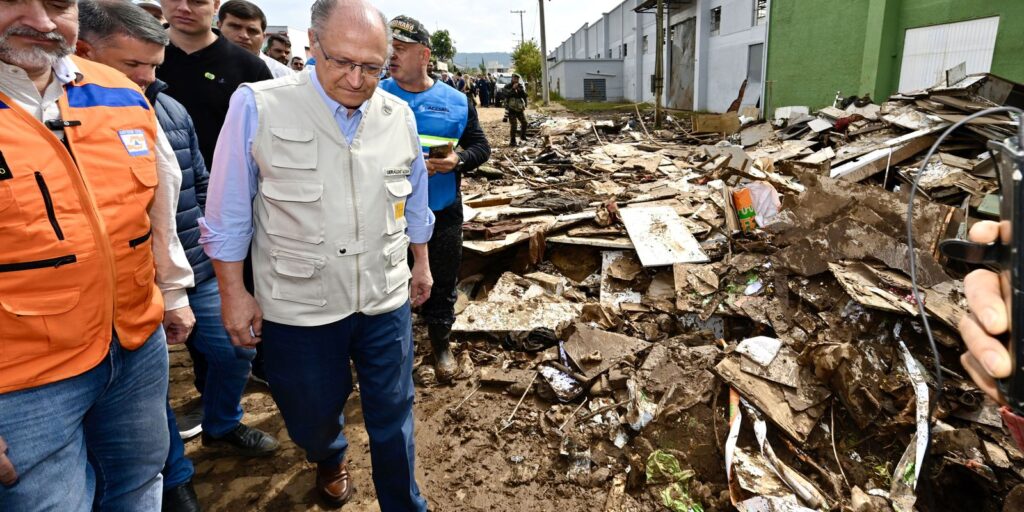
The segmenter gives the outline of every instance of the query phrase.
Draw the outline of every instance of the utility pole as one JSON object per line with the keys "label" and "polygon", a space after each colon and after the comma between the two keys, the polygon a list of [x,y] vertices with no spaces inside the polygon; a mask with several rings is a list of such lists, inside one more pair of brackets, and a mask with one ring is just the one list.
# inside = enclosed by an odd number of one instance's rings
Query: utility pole
{"label": "utility pole", "polygon": [[541,46],[542,68],[542,79],[543,105],[548,107],[550,98],[549,96],[548,73],[548,64],[546,46],[546,31],[544,9],[544,0],[539,0],[540,30]]}
{"label": "utility pole", "polygon": [[657,3],[656,24],[657,22],[656,34],[657,42],[656,42],[655,81],[655,128],[660,130],[662,115],[662,102],[664,78],[664,65],[663,61],[664,57],[664,27],[665,23],[664,16],[664,0],[658,0]]}
{"label": "utility pole", "polygon": [[510,13],[519,15],[521,24],[521,29],[520,33],[521,39],[521,46],[525,41],[524,31],[523,16],[526,11],[524,10],[511,10]]}

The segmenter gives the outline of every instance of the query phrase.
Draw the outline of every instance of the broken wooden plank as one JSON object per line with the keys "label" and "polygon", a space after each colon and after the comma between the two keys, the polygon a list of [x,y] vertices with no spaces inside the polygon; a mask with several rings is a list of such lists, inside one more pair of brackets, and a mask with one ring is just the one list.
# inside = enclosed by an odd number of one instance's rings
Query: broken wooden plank
{"label": "broken wooden plank", "polygon": [[818,118],[813,120],[808,123],[808,127],[815,133],[820,133],[829,130],[833,129],[833,123],[823,119]]}
{"label": "broken wooden plank", "polygon": [[710,261],[701,248],[699,243],[685,226],[673,208],[665,206],[648,208],[627,208],[620,210],[620,215],[644,267],[668,266],[677,263],[697,263]]}
{"label": "broken wooden plank", "polygon": [[480,370],[480,384],[507,387],[516,384],[521,384],[523,387],[533,379],[537,372],[532,370],[512,369],[504,369],[497,367],[482,367]]}
{"label": "broken wooden plank", "polygon": [[524,332],[539,328],[545,328],[556,330],[574,320],[581,314],[583,305],[575,303],[557,303],[533,301],[523,302],[470,302],[458,316],[452,328],[452,332]]}
{"label": "broken wooden plank", "polygon": [[571,245],[577,245],[601,248],[629,250],[635,249],[633,243],[626,237],[607,238],[585,237],[580,237],[568,235],[558,235],[546,238],[547,243],[557,243]]}
{"label": "broken wooden plank", "polygon": [[736,133],[741,126],[737,112],[721,114],[705,114],[693,116],[693,133],[718,133],[724,135],[730,135]]}
{"label": "broken wooden plank", "polygon": [[881,148],[831,170],[830,177],[836,179],[840,179],[845,181],[858,182],[885,170],[889,166],[896,165],[929,148],[934,142],[936,138],[929,136],[924,136],[912,140],[904,145],[891,148]]}
{"label": "broken wooden plank", "polygon": [[746,147],[755,145],[766,139],[771,138],[774,134],[774,129],[770,123],[761,123],[747,127],[740,131],[741,146]]}
{"label": "broken wooden plank", "polygon": [[636,338],[589,327],[585,323],[577,322],[574,326],[576,330],[563,345],[567,354],[588,379],[593,379],[613,366],[623,359],[652,346],[649,342]]}
{"label": "broken wooden plank", "polygon": [[641,294],[631,288],[631,281],[643,270],[634,253],[625,251],[604,251],[602,255],[602,264],[600,290],[600,303],[607,306],[620,306],[624,304],[640,304],[642,299]]}
{"label": "broken wooden plank", "polygon": [[768,417],[776,425],[798,442],[804,442],[826,410],[826,402],[799,412],[792,408],[787,400],[783,386],[742,371],[742,356],[737,355],[723,359],[715,368],[715,372]]}

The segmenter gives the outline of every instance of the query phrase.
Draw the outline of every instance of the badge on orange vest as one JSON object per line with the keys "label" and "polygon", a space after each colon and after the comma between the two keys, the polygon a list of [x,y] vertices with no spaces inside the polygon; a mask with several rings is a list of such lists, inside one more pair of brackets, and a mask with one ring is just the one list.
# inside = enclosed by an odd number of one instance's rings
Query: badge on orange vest
{"label": "badge on orange vest", "polygon": [[119,130],[118,134],[129,155],[134,157],[139,156],[145,156],[149,154],[149,151],[144,132],[139,129],[131,129],[129,130]]}

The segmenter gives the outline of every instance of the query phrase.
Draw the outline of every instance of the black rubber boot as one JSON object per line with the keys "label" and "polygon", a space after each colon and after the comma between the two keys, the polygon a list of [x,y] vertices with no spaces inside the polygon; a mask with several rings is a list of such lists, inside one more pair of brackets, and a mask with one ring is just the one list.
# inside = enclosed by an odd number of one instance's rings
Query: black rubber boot
{"label": "black rubber boot", "polygon": [[451,330],[451,326],[442,324],[429,324],[428,331],[435,362],[435,369],[437,381],[445,383],[450,382],[455,376],[458,370],[456,361],[451,351],[449,342]]}

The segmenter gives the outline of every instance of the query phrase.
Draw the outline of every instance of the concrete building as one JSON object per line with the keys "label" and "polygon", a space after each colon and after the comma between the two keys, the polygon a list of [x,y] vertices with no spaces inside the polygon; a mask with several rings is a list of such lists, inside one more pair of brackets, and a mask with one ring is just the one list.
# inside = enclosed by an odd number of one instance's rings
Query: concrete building
{"label": "concrete building", "polygon": [[[748,80],[742,105],[761,105],[768,0],[664,0],[666,15],[666,44],[664,48],[664,106],[680,110],[723,111],[736,99],[744,79]],[[568,99],[650,102],[654,100],[653,83],[656,55],[656,0],[626,0],[594,22],[586,24],[574,33],[548,56],[550,88]]]}
{"label": "concrete building", "polygon": [[510,73],[512,69],[509,65],[504,64],[498,61],[488,61],[485,66],[486,68],[486,73],[489,74]]}
{"label": "concrete building", "polygon": [[945,71],[965,62],[967,73],[990,72],[1015,81],[1024,81],[1024,37],[1024,2],[1016,0],[836,0],[788,0],[771,2],[766,105],[771,109],[781,106],[800,105],[816,108],[832,104],[838,90],[847,96],[869,94],[877,102],[899,91],[907,92],[935,85],[944,80]]}

